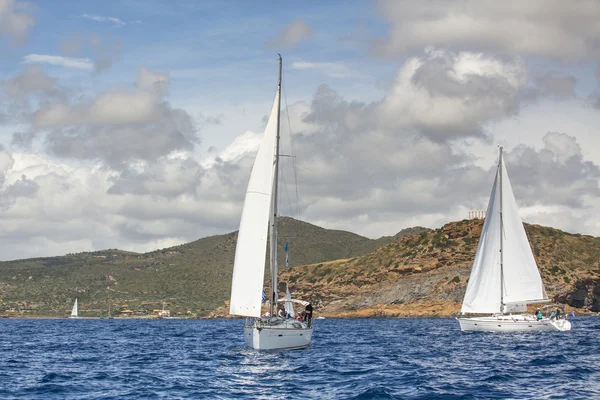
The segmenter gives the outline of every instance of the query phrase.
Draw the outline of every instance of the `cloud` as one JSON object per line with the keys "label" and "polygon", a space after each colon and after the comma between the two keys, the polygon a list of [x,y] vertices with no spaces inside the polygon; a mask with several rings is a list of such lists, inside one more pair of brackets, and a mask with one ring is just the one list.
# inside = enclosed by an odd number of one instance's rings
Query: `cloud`
{"label": "cloud", "polygon": [[518,113],[527,79],[527,68],[520,60],[504,61],[478,53],[461,52],[457,53],[430,50],[424,56],[409,59],[397,73],[395,81],[379,107],[379,115],[377,121],[392,128],[413,129],[434,141],[442,141],[460,137],[486,137],[485,127],[487,123],[505,118]]}
{"label": "cloud", "polygon": [[5,81],[0,81],[0,89],[4,90],[7,96],[14,98],[22,98],[36,93],[43,92],[48,93],[57,87],[57,79],[49,76],[37,65],[25,65],[22,72],[14,77]]}
{"label": "cloud", "polygon": [[507,167],[517,196],[522,204],[533,205],[537,204],[567,206],[574,209],[579,209],[587,207],[590,198],[598,198],[600,194],[600,188],[598,184],[600,177],[600,167],[592,162],[584,160],[581,147],[576,138],[564,133],[554,132],[547,132],[543,138],[543,148],[539,150],[520,144],[506,154]]}
{"label": "cloud", "polygon": [[356,71],[352,70],[345,65],[340,63],[318,62],[294,61],[291,65],[291,69],[304,70],[315,70],[325,74],[326,75],[333,78],[361,78],[365,76]]}
{"label": "cloud", "polygon": [[391,25],[386,36],[373,42],[372,49],[381,56],[392,57],[402,56],[408,51],[430,46],[486,51],[497,51],[514,55],[530,55],[562,60],[594,59],[600,55],[600,47],[597,39],[600,34],[600,27],[597,23],[600,18],[600,3],[594,0],[581,0],[575,6],[560,0],[543,0],[498,2],[491,0],[461,0],[421,2],[417,8],[412,1],[382,0],[379,3],[379,12]]}
{"label": "cloud", "polygon": [[24,56],[22,62],[26,64],[47,64],[66,67],[71,68],[87,70],[92,70],[94,66],[93,62],[87,58],[76,58],[59,56],[49,55],[33,54],[29,54]]}
{"label": "cloud", "polygon": [[30,150],[32,146],[33,141],[35,138],[36,134],[33,130],[28,132],[14,132],[11,141],[11,145],[15,147],[15,148],[19,148],[25,150]]}
{"label": "cloud", "polygon": [[98,22],[108,22],[112,23],[116,25],[126,25],[126,23],[117,17],[107,16],[94,15],[85,13],[85,14],[80,15],[80,18],[86,19]]}
{"label": "cloud", "polygon": [[536,83],[540,91],[540,95],[546,98],[556,99],[558,100],[571,98],[575,97],[575,89],[577,80],[573,75],[553,74],[547,74],[536,79]]}
{"label": "cloud", "polygon": [[76,101],[45,101],[31,116],[31,123],[35,129],[47,131],[45,142],[48,150],[55,156],[81,160],[101,160],[113,169],[126,170],[131,162],[138,160],[148,162],[155,161],[176,151],[191,151],[199,140],[191,117],[184,110],[172,108],[164,99],[169,78],[166,74],[153,72],[142,67],[139,72],[135,90],[112,89],[101,92],[90,99],[81,98]]}
{"label": "cloud", "polygon": [[26,3],[13,0],[0,0],[0,38],[4,36],[10,38],[16,43],[22,43],[25,39],[30,27],[34,24],[35,20],[31,14],[32,10],[30,6]]}
{"label": "cloud", "polygon": [[311,27],[303,20],[295,20],[287,25],[282,29],[277,37],[266,42],[267,47],[274,48],[295,48],[301,41],[312,37],[313,31]]}
{"label": "cloud", "polygon": [[143,67],[139,70],[136,84],[138,88],[145,90],[149,90],[154,91],[161,94],[165,94],[167,88],[169,83],[169,74],[165,72],[153,72]]}
{"label": "cloud", "polygon": [[588,96],[588,100],[592,107],[598,110],[600,110],[600,67],[598,67],[596,73],[596,89]]}
{"label": "cloud", "polygon": [[[64,60],[69,60],[80,61],[79,67],[85,69],[93,69],[96,71],[103,71],[111,67],[113,63],[122,53],[123,49],[122,43],[109,37],[103,37],[97,34],[92,33],[87,35],[75,36],[64,39],[59,44],[60,52],[69,57],[59,57]],[[83,59],[71,58],[85,50],[92,55],[92,59],[86,58]],[[60,56],[43,56],[46,57],[52,57],[54,60]],[[59,60],[60,64],[65,64]]]}
{"label": "cloud", "polygon": [[88,47],[89,47],[94,57],[94,69],[97,71],[102,71],[111,67],[116,58],[120,56],[122,52],[122,45],[120,41],[107,39],[95,34],[91,34],[86,37]]}
{"label": "cloud", "polygon": [[5,80],[0,80],[0,123],[4,122],[9,123],[26,123],[29,119],[33,109],[37,104],[49,101],[65,100],[68,95],[69,90],[60,86],[57,79],[49,76],[42,70],[40,66],[31,64],[32,65],[25,65],[20,73],[15,76]]}
{"label": "cloud", "polygon": [[203,170],[198,163],[191,159],[187,158],[176,158],[172,159],[166,158],[157,163],[144,163],[144,165],[137,164],[135,168],[130,168],[122,172],[119,176],[112,179],[113,183],[108,190],[107,194],[117,194],[121,195],[128,194],[161,196],[171,198],[175,198],[182,195],[194,195],[201,181]]}

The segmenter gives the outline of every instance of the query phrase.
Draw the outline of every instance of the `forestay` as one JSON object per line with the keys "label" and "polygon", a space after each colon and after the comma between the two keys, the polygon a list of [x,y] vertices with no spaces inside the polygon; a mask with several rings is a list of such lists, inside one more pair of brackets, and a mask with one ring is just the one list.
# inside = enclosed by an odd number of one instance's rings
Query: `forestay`
{"label": "forestay", "polygon": [[500,259],[500,191],[498,187],[499,176],[497,172],[492,190],[474,262],[461,309],[461,313],[491,313],[498,312],[501,306]]}
{"label": "forestay", "polygon": [[[547,298],[539,272],[524,229],[512,188],[501,154],[499,163],[478,247],[461,310],[462,313],[496,313],[502,311],[522,311],[526,304],[545,301]],[[505,305],[510,306],[506,310]]]}
{"label": "forestay", "polygon": [[272,199],[275,152],[275,146],[279,108],[279,94],[277,92],[270,115],[251,173],[243,207],[236,249],[232,282],[230,306],[230,314],[253,317],[261,317],[261,304],[268,230],[268,223]]}

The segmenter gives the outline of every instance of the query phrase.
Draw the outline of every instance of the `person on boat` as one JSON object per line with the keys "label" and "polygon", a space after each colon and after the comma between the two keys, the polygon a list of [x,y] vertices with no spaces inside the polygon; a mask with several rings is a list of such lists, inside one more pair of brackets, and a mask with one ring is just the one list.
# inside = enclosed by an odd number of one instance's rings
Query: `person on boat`
{"label": "person on boat", "polygon": [[555,315],[557,320],[561,318],[561,312],[559,308],[557,306]]}
{"label": "person on boat", "polygon": [[550,319],[553,320],[555,319],[555,311],[552,311],[550,315]]}
{"label": "person on boat", "polygon": [[539,309],[538,308],[536,312],[537,320],[542,320],[543,316],[541,310]]}
{"label": "person on boat", "polygon": [[278,312],[278,316],[282,318],[285,318],[285,312],[283,308],[280,308]]}
{"label": "person on boat", "polygon": [[306,307],[305,308],[305,313],[306,317],[305,319],[308,324],[310,324],[312,319],[312,313],[313,309],[311,303],[308,303]]}

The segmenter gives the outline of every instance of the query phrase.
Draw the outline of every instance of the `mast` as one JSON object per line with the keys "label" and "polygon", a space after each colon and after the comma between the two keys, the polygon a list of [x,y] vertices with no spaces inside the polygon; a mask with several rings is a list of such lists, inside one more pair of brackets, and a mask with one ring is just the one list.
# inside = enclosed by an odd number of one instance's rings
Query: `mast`
{"label": "mast", "polygon": [[503,149],[500,145],[499,150],[499,163],[498,168],[499,178],[500,200],[500,286],[501,296],[500,313],[504,313],[504,306],[503,291],[504,285],[503,262],[503,204],[502,181],[502,151]]}
{"label": "mast", "polygon": [[271,279],[272,283],[271,292],[270,315],[274,316],[275,307],[277,298],[277,276],[278,272],[277,263],[277,236],[278,194],[278,176],[280,129],[280,116],[281,94],[282,70],[282,57],[278,53],[279,57],[278,99],[277,128],[276,138],[274,168],[273,197],[270,233],[271,267]]}

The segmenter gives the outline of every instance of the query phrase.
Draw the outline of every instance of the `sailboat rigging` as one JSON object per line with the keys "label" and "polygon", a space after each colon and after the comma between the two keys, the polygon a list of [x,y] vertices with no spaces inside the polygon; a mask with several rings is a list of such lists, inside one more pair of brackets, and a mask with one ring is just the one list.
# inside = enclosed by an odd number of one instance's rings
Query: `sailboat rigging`
{"label": "sailboat rigging", "polygon": [[[279,55],[279,76],[277,90],[272,108],[252,170],[247,189],[238,234],[234,264],[230,304],[230,314],[247,317],[244,329],[244,337],[247,345],[256,349],[287,349],[307,347],[310,343],[313,331],[311,318],[305,321],[277,316],[277,305],[282,299],[278,299],[277,233],[280,130],[280,115],[282,72],[282,59]],[[269,234],[271,287],[268,294],[269,304],[269,314],[261,317],[261,309],[267,236]]]}
{"label": "sailboat rigging", "polygon": [[[522,222],[503,158],[502,147],[500,147],[498,166],[479,242],[461,310],[461,316],[457,317],[462,331],[493,331],[504,332],[509,331],[554,330],[565,331],[571,329],[571,324],[567,319],[546,318],[542,316],[527,314],[527,305],[549,302],[541,277]],[[466,316],[471,314],[486,314],[489,316]]]}

